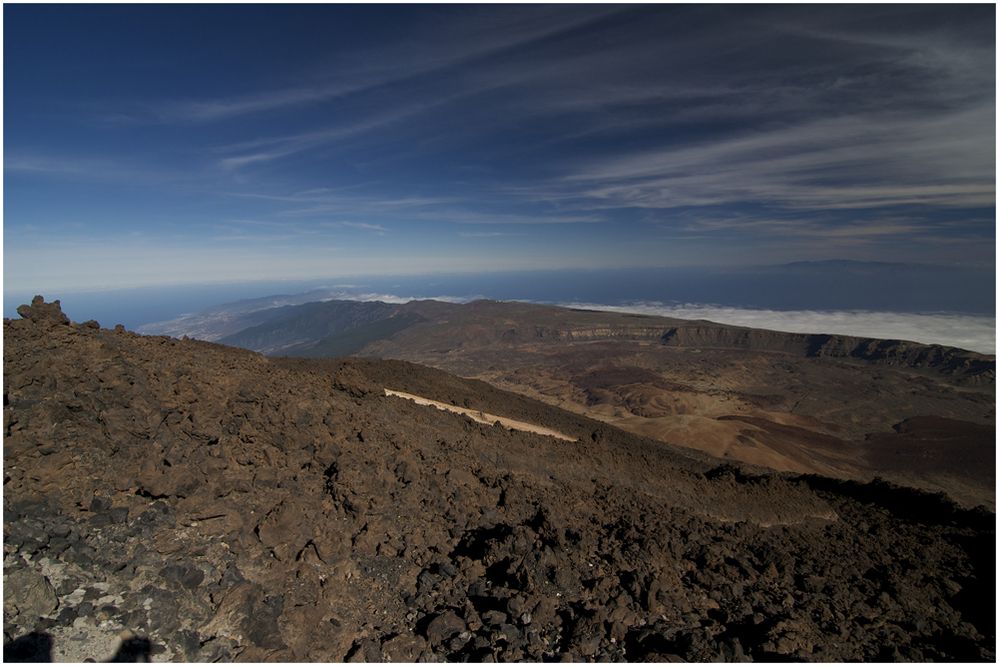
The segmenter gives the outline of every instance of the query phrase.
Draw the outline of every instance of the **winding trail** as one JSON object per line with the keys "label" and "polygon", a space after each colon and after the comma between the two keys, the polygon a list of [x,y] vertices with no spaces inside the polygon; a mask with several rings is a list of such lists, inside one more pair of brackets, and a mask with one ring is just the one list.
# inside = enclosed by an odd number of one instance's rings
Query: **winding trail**
{"label": "winding trail", "polygon": [[483,412],[484,411],[458,407],[412,394],[384,388],[385,396],[394,396],[410,400],[420,405],[431,406],[444,411],[448,411],[466,416],[477,422],[487,425],[494,425],[498,424],[509,429],[549,436],[566,441],[575,442],[579,440],[552,429]]}

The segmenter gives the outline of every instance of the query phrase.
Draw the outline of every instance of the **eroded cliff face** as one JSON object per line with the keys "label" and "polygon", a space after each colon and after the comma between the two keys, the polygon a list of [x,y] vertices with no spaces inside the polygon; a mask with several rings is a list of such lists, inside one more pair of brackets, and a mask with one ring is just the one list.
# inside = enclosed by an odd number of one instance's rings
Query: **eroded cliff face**
{"label": "eroded cliff face", "polygon": [[[485,660],[954,659],[994,661],[994,514],[961,510],[940,498],[878,484],[864,485],[738,469],[469,381],[403,362],[275,360],[237,349],[70,323],[55,305],[38,300],[4,325],[4,657],[19,655],[106,659],[114,653],[174,660]],[[494,427],[382,394],[387,387],[550,427],[579,439],[571,442]]]}
{"label": "eroded cliff face", "polygon": [[716,325],[685,325],[665,329],[661,335],[661,342],[668,346],[717,349],[732,349],[782,353],[802,357],[822,357],[851,359],[878,364],[924,369],[958,377],[975,384],[994,384],[995,362],[993,357],[955,348],[895,340],[884,340],[836,335],[798,334]]}
{"label": "eroded cliff face", "polygon": [[994,384],[995,362],[993,357],[955,348],[902,341],[819,334],[801,334],[710,324],[686,323],[678,326],[631,326],[627,325],[579,326],[572,325],[550,326],[512,326],[499,332],[496,337],[505,342],[565,342],[615,340],[635,340],[655,342],[670,347],[747,351],[785,354],[800,358],[822,357],[860,361],[874,364],[922,369],[955,377],[976,385]]}
{"label": "eroded cliff face", "polygon": [[480,349],[489,351],[502,345],[550,345],[606,341],[637,341],[684,349],[726,350],[782,354],[797,358],[830,358],[869,364],[916,369],[941,374],[971,385],[982,386],[995,385],[995,357],[959,349],[897,340],[885,340],[837,335],[791,333],[653,316],[579,310],[521,303],[478,301],[464,305],[413,302],[400,308],[420,314],[424,320],[384,340],[371,342],[365,352],[394,355],[417,351],[456,349]]}
{"label": "eroded cliff face", "polygon": [[550,326],[512,327],[503,331],[500,337],[504,340],[521,342],[535,340],[572,342],[577,341],[612,340],[618,339],[631,340],[660,340],[664,333],[662,327],[650,327],[616,326],[604,325],[606,326]]}

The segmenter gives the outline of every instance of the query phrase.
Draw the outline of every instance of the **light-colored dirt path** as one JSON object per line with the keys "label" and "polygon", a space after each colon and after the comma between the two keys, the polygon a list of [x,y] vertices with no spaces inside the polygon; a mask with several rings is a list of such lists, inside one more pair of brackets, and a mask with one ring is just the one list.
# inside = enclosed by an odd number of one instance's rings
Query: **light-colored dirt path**
{"label": "light-colored dirt path", "polygon": [[477,422],[488,425],[494,425],[498,422],[502,426],[509,429],[523,431],[553,437],[567,441],[575,442],[577,439],[551,429],[487,413],[477,410],[464,408],[432,400],[412,394],[384,388],[385,396],[394,396],[410,400],[420,405],[436,407],[438,409],[464,415]]}

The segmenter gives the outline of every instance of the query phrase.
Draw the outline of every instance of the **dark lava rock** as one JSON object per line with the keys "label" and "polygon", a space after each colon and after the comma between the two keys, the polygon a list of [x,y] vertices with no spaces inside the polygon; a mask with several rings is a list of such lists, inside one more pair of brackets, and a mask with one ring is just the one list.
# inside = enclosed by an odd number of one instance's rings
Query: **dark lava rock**
{"label": "dark lava rock", "polygon": [[44,298],[37,294],[32,300],[31,305],[21,305],[17,307],[17,313],[23,318],[36,323],[45,324],[59,324],[68,325],[70,322],[69,318],[61,311],[60,301],[56,300],[51,303],[45,303]]}
{"label": "dark lava rock", "polygon": [[164,567],[160,572],[160,577],[170,584],[190,589],[196,588],[201,584],[204,579],[204,573],[198,568],[192,565],[178,565],[175,564]]}
{"label": "dark lava rock", "polygon": [[244,625],[247,637],[257,646],[274,649],[286,647],[281,638],[281,633],[278,626],[278,620],[282,614],[283,604],[283,595],[274,595],[258,600],[254,603],[251,611],[246,618]]}
{"label": "dark lava rock", "polygon": [[482,620],[486,625],[499,626],[507,622],[508,618],[506,614],[500,611],[494,610],[488,610],[482,614]]}
{"label": "dark lava rock", "polygon": [[452,611],[447,611],[433,618],[427,626],[426,635],[431,644],[441,644],[446,640],[466,629],[465,622],[456,614]]}
{"label": "dark lava rock", "polygon": [[[452,375],[399,361],[274,359],[219,345],[67,325],[58,306],[38,299],[4,324],[4,408],[5,658],[49,652],[39,626],[58,638],[82,622],[115,635],[125,629],[141,634],[135,657],[162,654],[193,661],[656,661],[779,660],[867,661],[881,659],[995,661],[995,515],[962,510],[941,498],[892,487],[740,470]],[[452,404],[470,404],[584,436],[574,443],[489,426],[383,394],[384,387],[410,390]]]}

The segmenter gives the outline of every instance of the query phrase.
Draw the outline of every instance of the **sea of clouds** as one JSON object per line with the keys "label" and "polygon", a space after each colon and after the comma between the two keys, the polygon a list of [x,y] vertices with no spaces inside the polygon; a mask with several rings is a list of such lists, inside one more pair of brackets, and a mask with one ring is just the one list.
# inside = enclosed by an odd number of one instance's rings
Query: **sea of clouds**
{"label": "sea of clouds", "polygon": [[656,315],[686,319],[702,319],[719,323],[799,333],[835,334],[886,339],[896,339],[951,346],[987,354],[996,354],[996,322],[994,316],[948,313],[913,313],[862,311],[816,311],[806,310],[786,311],[741,308],[700,304],[667,304],[655,302],[642,302],[620,305],[611,305],[588,303],[560,303],[564,306],[618,312]]}

